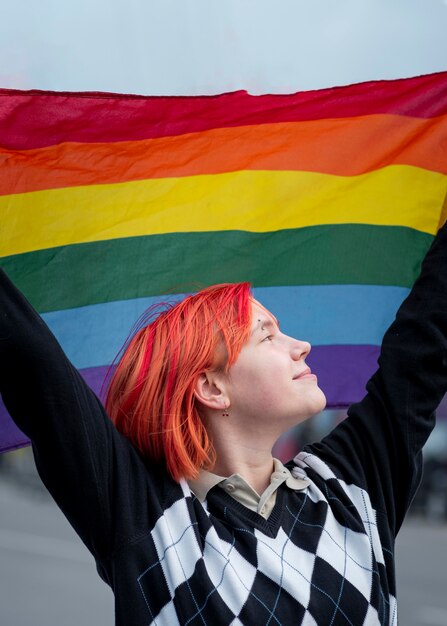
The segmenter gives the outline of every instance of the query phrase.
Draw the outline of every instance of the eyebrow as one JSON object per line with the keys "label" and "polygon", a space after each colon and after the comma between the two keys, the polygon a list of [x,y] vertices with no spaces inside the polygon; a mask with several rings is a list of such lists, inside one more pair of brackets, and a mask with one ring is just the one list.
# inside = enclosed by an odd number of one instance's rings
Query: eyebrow
{"label": "eyebrow", "polygon": [[270,327],[277,326],[279,330],[280,326],[279,322],[275,317],[274,319],[268,318],[262,319],[258,318],[258,323],[256,327],[252,331],[251,335],[253,335],[256,331],[265,326]]}

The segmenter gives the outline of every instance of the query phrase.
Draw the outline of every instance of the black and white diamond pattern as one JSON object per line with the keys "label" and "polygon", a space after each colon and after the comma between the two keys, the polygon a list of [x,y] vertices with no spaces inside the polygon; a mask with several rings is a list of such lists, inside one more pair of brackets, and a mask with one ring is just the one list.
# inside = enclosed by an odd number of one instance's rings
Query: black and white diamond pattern
{"label": "black and white diamond pattern", "polygon": [[[308,476],[319,475],[321,480],[313,480],[307,490],[299,492],[287,491],[282,512],[282,520],[276,533],[265,533],[261,524],[256,528],[241,516],[239,527],[219,528],[210,512],[195,516],[188,484],[182,482],[178,500],[167,509],[151,531],[154,549],[147,567],[139,576],[138,583],[148,609],[148,623],[160,626],[191,625],[287,625],[318,626],[322,624],[360,626],[397,625],[396,601],[387,591],[383,553],[377,528],[375,512],[365,491],[338,480],[326,465],[317,458],[306,453],[296,459],[301,473],[309,469]],[[341,523],[341,502],[349,514],[346,524]],[[247,545],[252,546],[254,554],[246,558]],[[194,506],[201,506],[195,499]]]}

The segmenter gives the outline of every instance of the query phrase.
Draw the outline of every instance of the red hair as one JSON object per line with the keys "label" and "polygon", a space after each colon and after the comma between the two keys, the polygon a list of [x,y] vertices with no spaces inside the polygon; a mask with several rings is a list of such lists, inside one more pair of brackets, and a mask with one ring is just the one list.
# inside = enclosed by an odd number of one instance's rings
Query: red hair
{"label": "red hair", "polygon": [[215,459],[215,451],[200,416],[194,390],[199,375],[206,370],[227,369],[235,362],[241,349],[249,337],[251,325],[251,292],[249,283],[215,285],[204,289],[172,306],[138,331],[126,346],[108,387],[105,403],[106,410],[119,431],[132,441],[144,456],[159,461],[163,459],[171,476],[177,481],[181,478],[196,478],[200,468],[211,466]]}

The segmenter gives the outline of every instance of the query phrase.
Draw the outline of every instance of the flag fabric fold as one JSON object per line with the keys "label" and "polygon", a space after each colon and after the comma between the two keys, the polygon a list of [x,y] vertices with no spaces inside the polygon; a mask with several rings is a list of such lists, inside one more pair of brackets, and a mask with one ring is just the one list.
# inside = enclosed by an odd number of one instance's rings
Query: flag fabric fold
{"label": "flag fabric fold", "polygon": [[[296,94],[252,96],[242,91],[205,97],[156,97],[109,94],[0,90],[0,212],[2,217],[0,264],[50,325],[68,355],[95,391],[99,393],[106,371],[138,316],[156,299],[175,299],[202,286],[219,282],[252,281],[255,295],[280,318],[283,331],[313,344],[309,360],[332,407],[344,407],[362,397],[367,379],[376,368],[381,337],[416,278],[423,257],[446,214],[447,174],[447,72],[406,79],[372,82]],[[0,449],[11,449],[27,443],[1,406],[0,411]]]}

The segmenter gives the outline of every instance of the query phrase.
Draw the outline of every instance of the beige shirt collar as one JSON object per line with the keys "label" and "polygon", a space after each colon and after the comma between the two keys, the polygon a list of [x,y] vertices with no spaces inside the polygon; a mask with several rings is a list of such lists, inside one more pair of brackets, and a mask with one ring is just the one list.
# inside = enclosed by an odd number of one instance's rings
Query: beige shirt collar
{"label": "beige shirt collar", "polygon": [[[227,492],[231,493],[231,487],[250,492],[259,499],[262,498],[263,494],[259,495],[245,480],[240,474],[234,474],[229,477],[224,477],[217,475],[205,470],[200,470],[199,477],[193,480],[189,480],[188,484],[191,490],[201,502],[205,501],[208,493],[214,486],[219,485],[223,487]],[[270,491],[273,483],[277,489],[283,482],[291,489],[296,490],[304,490],[310,483],[309,479],[302,478],[295,478],[279,459],[274,458],[274,470],[271,476],[271,483],[266,490]]]}

